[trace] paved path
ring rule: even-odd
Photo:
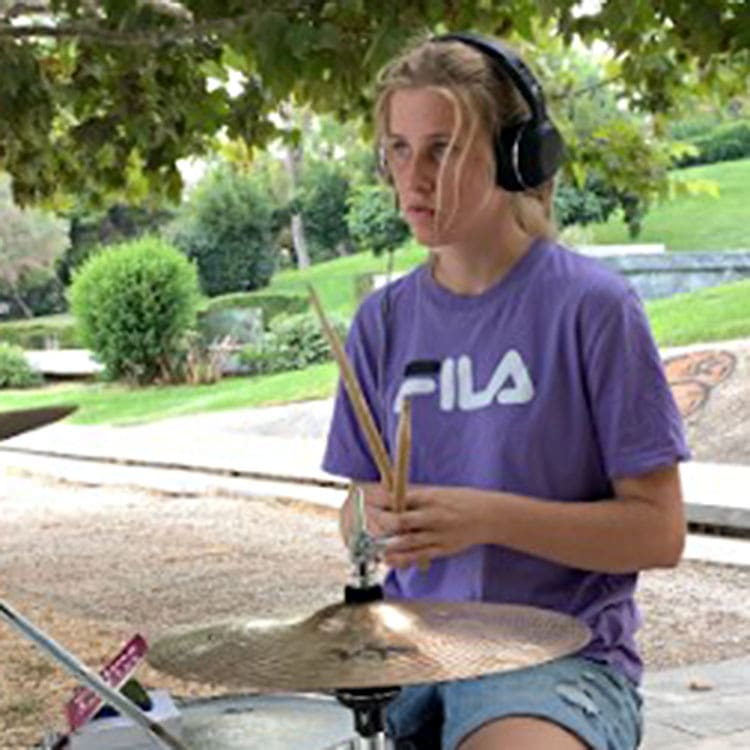
[[[641,750],[748,750],[750,746],[750,657],[724,662],[662,671],[648,674],[644,682],[643,691],[646,702],[646,736]]]

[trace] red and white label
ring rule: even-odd
[[[144,638],[137,633],[99,673],[104,682],[114,689],[120,688],[132,675],[147,651],[147,644]],[[86,687],[78,687],[74,692],[73,698],[66,704],[65,712],[69,727],[71,732],[79,728],[89,720],[99,709],[104,701],[92,690]]]

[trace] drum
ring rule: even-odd
[[[354,729],[352,712],[331,697],[304,694],[299,695],[236,696],[191,700],[180,705],[184,742],[190,747],[219,750],[356,750],[359,746]]]

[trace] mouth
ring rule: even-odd
[[[414,204],[407,206],[406,211],[407,216],[419,219],[433,218],[435,214],[435,210],[427,206],[417,204]]]

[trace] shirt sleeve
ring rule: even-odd
[[[340,378],[322,465],[323,470],[335,475],[361,481],[379,481],[380,475],[368,446],[365,434],[360,428],[350,400]],[[345,348],[379,433],[383,434],[383,408],[379,385],[380,360],[382,348],[375,302],[371,297],[357,312],[347,337]]]
[[[583,321],[590,324],[584,326],[583,347],[585,374],[593,418],[606,472],[611,479],[637,475],[690,458],[681,417],[665,375],[660,356],[641,302],[634,291],[629,287],[619,294],[589,294],[583,305]]]

